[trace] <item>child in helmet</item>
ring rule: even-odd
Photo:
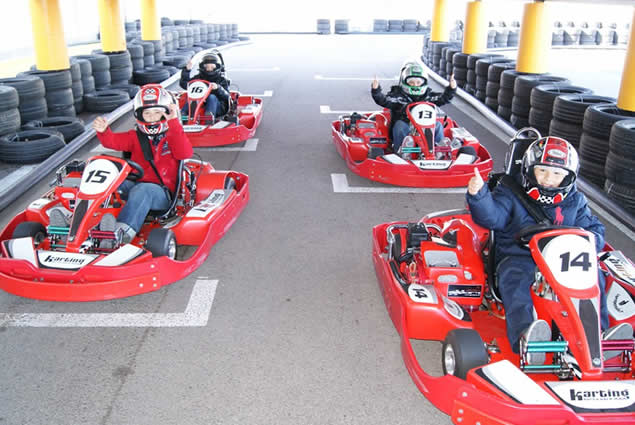
[[[528,226],[537,224],[514,192],[508,186],[499,184],[491,193],[475,168],[475,174],[469,182],[466,197],[474,221],[482,226],[496,231],[495,257],[497,262],[496,271],[499,291],[505,308],[507,335],[514,352],[519,353],[519,342],[522,337],[527,341],[551,340],[551,329],[545,320],[534,320],[530,287],[534,280],[535,263],[529,250],[519,245],[514,237],[520,230]],[[603,248],[605,227],[590,211],[585,196],[576,189],[575,182],[579,168],[578,154],[573,146],[565,140],[555,137],[544,137],[532,143],[522,157],[520,183],[530,201],[538,205],[553,224],[580,227],[593,233],[598,251]],[[602,329],[607,329],[609,324],[606,303],[604,276],[599,272],[599,283],[601,295],[600,320]],[[529,364],[543,364],[545,359],[544,353],[529,353]],[[629,333],[627,329],[622,329],[618,339]],[[628,338],[632,337],[632,329]]]
[[[189,76],[194,63],[190,60],[182,71],[179,83],[183,89],[187,89],[187,85],[190,80],[196,79],[205,80],[212,83],[212,90],[205,103],[205,110],[207,115],[212,115],[216,117],[224,115],[228,112],[229,92],[229,81],[225,78],[224,67],[219,55],[215,53],[210,53],[203,56],[198,67],[198,73],[191,77]],[[181,111],[183,115],[188,115],[188,106],[186,103]]]
[[[100,230],[114,231],[121,243],[129,243],[140,229],[147,215],[150,210],[166,210],[170,205],[171,197],[176,188],[177,174],[179,161],[191,157],[193,150],[178,118],[178,108],[173,96],[158,84],[150,84],[142,87],[134,98],[134,115],[136,119],[136,129],[121,133],[112,133],[104,117],[97,117],[92,124],[103,147],[120,151],[130,152],[132,160],[143,167],[144,174],[142,178],[135,182],[127,180],[117,189],[127,201],[116,219],[110,214],[106,214],[100,224]],[[152,161],[145,158],[149,155],[152,157]]]
[[[380,85],[376,77],[372,82],[371,93],[373,99],[378,105],[390,109],[391,116],[393,152],[398,152],[404,138],[408,135],[410,128],[406,111],[408,104],[424,101],[430,102],[440,106],[446,104],[452,99],[456,90],[456,82],[453,75],[450,76],[449,84],[442,93],[434,92],[427,86],[427,73],[421,65],[414,62],[408,62],[402,68],[398,85],[392,86],[390,90],[386,95],[382,93]],[[437,121],[435,127],[435,144],[443,141],[443,125]]]

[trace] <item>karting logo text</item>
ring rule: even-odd
[[[574,389],[570,389],[570,397],[571,401],[605,401],[622,400],[626,400],[630,399],[630,394],[628,389],[620,390],[604,390],[582,391],[577,391]]]

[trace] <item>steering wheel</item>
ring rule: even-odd
[[[547,224],[541,223],[527,226],[520,230],[514,237],[518,243],[523,245],[527,245],[530,241],[536,234],[551,230],[564,229],[574,229],[583,230],[582,228],[574,226],[567,226],[551,224]]]
[[[128,175],[125,179],[135,182],[142,178],[144,175],[144,171],[141,165],[130,159],[126,159],[126,161],[133,169]]]

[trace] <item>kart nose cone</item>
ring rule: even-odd
[[[443,356],[443,360],[447,374],[454,375],[456,366],[456,360],[454,351],[451,345],[449,344],[445,346]]]

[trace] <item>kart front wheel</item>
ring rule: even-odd
[[[22,222],[17,226],[13,232],[12,237],[14,239],[26,237],[32,237],[35,244],[40,243],[46,236],[46,229],[42,224],[38,222],[26,221],[27,222]]]
[[[145,246],[147,250],[151,252],[154,258],[164,256],[166,256],[171,259],[175,259],[177,249],[176,238],[171,229],[158,228],[151,231],[149,235]]]
[[[487,352],[483,341],[478,333],[472,329],[454,329],[448,333],[443,344],[442,355],[442,364],[444,374],[449,374],[465,379],[469,370],[487,364],[489,360]]]

